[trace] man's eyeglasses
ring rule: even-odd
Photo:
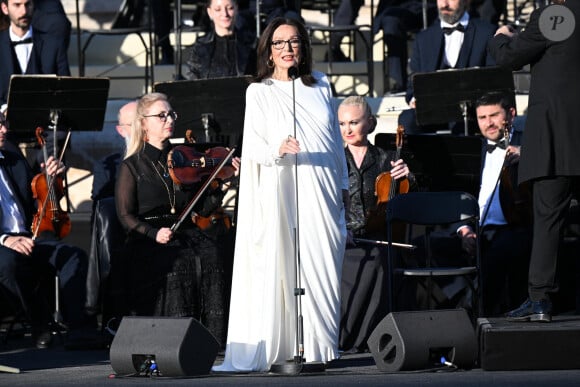
[[[173,121],[176,121],[178,116],[176,112],[172,110],[171,111],[158,113],[159,114],[146,115],[142,116],[145,118],[152,117],[157,117],[163,122],[167,122],[167,118],[170,117],[171,117]]]
[[[0,119],[0,127],[6,127],[7,129],[7,121],[4,119]]]
[[[272,46],[277,50],[281,50],[285,48],[286,44],[288,44],[293,48],[297,48],[301,46],[302,40],[298,38],[292,38],[294,39],[286,40],[276,40],[271,42]]]

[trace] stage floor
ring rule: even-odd
[[[478,368],[469,371],[439,372],[416,371],[412,372],[382,373],[378,370],[371,354],[345,355],[330,365],[323,374],[304,374],[296,376],[283,376],[268,374],[238,374],[232,375],[214,374],[200,377],[182,378],[156,377],[151,381],[144,377],[109,378],[113,371],[109,363],[108,350],[90,351],[67,351],[59,344],[50,349],[42,350],[25,347],[30,344],[30,337],[19,339],[12,339],[5,345],[0,344],[0,364],[20,368],[21,374],[0,373],[0,386],[58,386],[73,385],[96,386],[134,386],[149,383],[160,386],[171,385],[196,385],[205,386],[232,385],[257,386],[261,385],[302,386],[343,386],[350,385],[373,386],[385,385],[396,386],[488,386],[493,384],[494,387],[505,386],[578,386],[580,382],[580,370],[540,371],[485,371]],[[529,349],[534,348],[530,342]]]

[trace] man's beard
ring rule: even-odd
[[[464,13],[466,9],[466,8],[465,4],[461,4],[457,10],[451,14],[443,14],[440,9],[439,12],[439,18],[443,21],[447,23],[452,25],[456,23],[460,20]]]
[[[31,18],[20,18],[14,23],[17,27],[22,29],[26,29],[30,27]]]

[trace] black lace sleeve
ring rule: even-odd
[[[115,192],[116,206],[119,219],[126,231],[130,233],[137,233],[145,235],[154,240],[158,230],[149,224],[139,219],[138,193],[137,191],[138,185],[137,180],[136,171],[131,169],[128,163],[123,162],[120,167],[117,180]]]

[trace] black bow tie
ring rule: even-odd
[[[489,144],[491,143],[486,144],[486,148],[488,153],[492,153],[496,148],[504,149],[504,151],[507,147],[505,140],[501,140],[495,144]]]
[[[32,43],[32,38],[30,37],[25,39],[17,41],[11,41],[11,44],[13,47],[20,44],[27,44]]]
[[[449,35],[455,31],[464,32],[465,32],[465,28],[462,23],[458,23],[458,24],[452,27],[443,27],[442,29],[444,33],[444,34]]]

